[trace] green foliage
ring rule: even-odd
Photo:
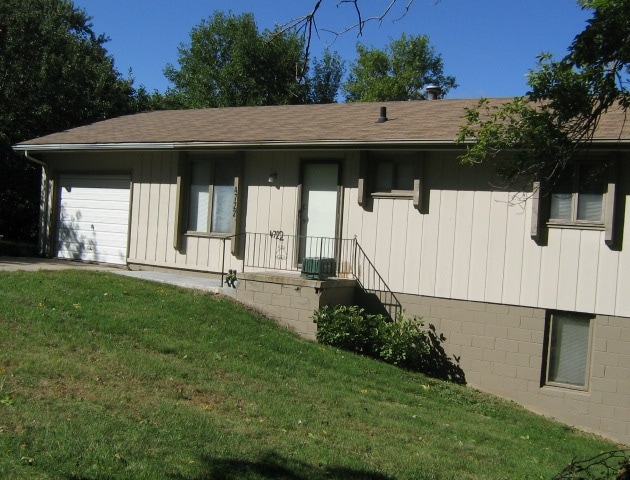
[[[312,73],[307,79],[309,95],[308,100],[309,103],[320,104],[333,103],[336,101],[336,97],[341,85],[341,81],[344,73],[345,63],[337,53],[326,50],[321,60],[314,57],[312,67]]]
[[[466,109],[465,117],[466,123],[460,127],[457,141],[461,143],[467,142],[465,154],[459,156],[462,163],[472,165],[484,163],[492,163],[499,174],[509,185],[541,179],[552,179],[564,166],[571,156],[575,146],[566,133],[559,128],[553,110],[544,105],[537,109],[526,97],[519,97],[510,101],[499,103],[492,103],[486,99],[481,99],[475,107]]]
[[[305,85],[299,80],[306,61],[303,41],[294,32],[272,31],[267,30],[259,33],[253,14],[236,15],[216,12],[191,30],[190,45],[181,45],[179,49],[179,69],[169,64],[165,70],[165,75],[174,85],[166,94],[179,101],[182,107],[189,108],[290,104],[303,103],[306,95]]]
[[[0,140],[0,234],[16,240],[32,238],[35,234],[39,202],[39,168],[16,156],[9,148],[12,144],[35,137],[138,110],[144,107],[148,98],[144,89],[134,90],[132,79],[121,77],[114,67],[114,62],[104,48],[107,38],[93,32],[86,13],[66,0],[3,0],[0,5]]]
[[[522,180],[554,180],[575,154],[576,150],[591,140],[602,115],[610,108],[628,108],[630,101],[629,83],[630,45],[626,40],[630,35],[630,0],[581,0],[582,8],[593,9],[593,16],[584,30],[576,36],[566,56],[560,60],[554,60],[550,54],[540,54],[536,68],[528,73],[529,90],[527,98],[517,98],[499,105],[490,105],[484,100],[476,107],[467,111],[466,124],[461,127],[458,142],[473,142],[461,158],[464,163],[496,162],[503,152],[517,152],[507,163],[499,161],[499,172],[510,184]]]
[[[430,44],[429,37],[425,35],[416,36],[403,34],[400,39],[391,41],[384,50],[369,48],[361,44],[357,46],[358,59],[352,64],[349,78],[343,87],[347,101],[397,101],[424,99],[424,88],[429,84],[440,86],[443,97],[453,88],[457,88],[455,77],[443,75],[443,59]]]
[[[367,314],[364,309],[357,306],[350,306],[338,305],[333,307],[325,306],[315,311],[314,320],[317,324],[317,340],[322,343],[382,360],[387,363],[415,371],[421,371],[424,357],[428,352],[428,342],[421,320],[405,318],[402,314],[394,321],[381,314]]]
[[[613,444],[525,411],[514,404],[452,383],[443,382],[299,338],[295,334],[225,298],[103,272],[70,270],[0,273],[0,479],[114,478],[122,480],[211,479],[323,479],[418,480],[459,478],[476,479],[548,479],[574,459],[615,448]]]

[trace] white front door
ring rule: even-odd
[[[59,212],[56,242],[56,256],[61,258],[112,264],[125,264],[127,259],[127,250],[129,223],[130,193],[130,178],[125,176],[98,176],[62,175],[60,179],[59,202]]]
[[[306,257],[334,257],[336,231],[337,227],[338,187],[339,167],[337,163],[305,163],[303,167],[303,175],[300,217],[300,261]]]

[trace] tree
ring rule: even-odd
[[[315,0],[311,11],[285,23],[281,29],[295,31],[304,39],[307,57],[309,53],[313,34],[318,34],[320,30],[317,24],[317,18],[325,5],[334,5],[335,8],[346,7],[351,11],[351,17],[355,21],[350,21],[347,25],[339,30],[332,30],[328,28],[320,29],[337,37],[353,30],[359,31],[357,36],[361,36],[366,25],[372,22],[382,23],[386,17],[394,15],[397,19],[405,16],[413,4],[415,0],[370,0],[367,5],[361,4],[359,0],[341,0],[325,2],[324,0]],[[441,0],[434,0],[435,4]]]
[[[95,35],[85,11],[75,8],[69,0],[3,0],[0,4],[0,167],[0,235],[15,239],[30,239],[35,235],[39,202],[39,168],[13,153],[10,146],[19,141],[142,109],[149,98],[144,89],[134,90],[131,79],[123,79],[114,67],[114,62],[103,47],[108,38]]]
[[[167,91],[166,97],[177,100],[183,108],[192,108],[255,105],[269,105],[305,103],[306,88],[301,79],[306,67],[306,59],[302,40],[292,31],[267,31],[259,33],[253,14],[234,15],[216,12],[191,30],[190,45],[181,45],[179,49],[179,69],[169,64],[165,70],[165,76],[175,85]]]
[[[361,44],[357,45],[358,59],[352,64],[350,75],[344,89],[347,101],[375,101],[416,100],[425,98],[423,91],[426,86],[430,84],[440,87],[442,95],[446,95],[449,90],[457,86],[455,78],[451,76],[445,76],[443,72],[443,62],[441,57],[430,44],[428,36],[424,35],[415,36],[402,34],[401,39],[390,41],[385,50],[369,48]]]
[[[308,101],[311,103],[321,104],[328,103],[334,103],[340,88],[344,72],[345,63],[337,53],[332,53],[326,49],[321,60],[314,57],[312,67],[312,73],[307,80],[309,95]]]
[[[580,0],[581,8],[593,10],[593,15],[584,30],[576,36],[566,56],[558,61],[548,54],[541,55],[536,68],[529,73],[528,83],[530,90],[526,95],[498,105],[482,99],[477,106],[467,111],[466,122],[460,129],[458,141],[471,142],[461,160],[465,163],[474,164],[492,162],[509,185],[521,181],[527,182],[540,181],[550,183],[555,181],[574,157],[576,150],[591,140],[601,117],[610,108],[627,109],[630,104],[630,96],[628,88],[630,61],[630,0]]]

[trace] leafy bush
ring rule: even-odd
[[[357,306],[347,306],[339,305],[334,307],[325,306],[315,311],[314,320],[317,325],[317,340],[322,343],[382,360],[387,363],[399,366],[414,371],[422,371],[422,366],[429,349],[429,342],[421,321],[415,318],[405,318],[402,314],[394,321],[383,315],[379,314],[375,315],[366,313],[363,309]]]

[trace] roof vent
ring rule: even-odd
[[[388,119],[386,115],[386,107],[380,107],[380,115],[377,121],[377,123],[383,123],[387,121]]]
[[[428,100],[438,100],[441,92],[441,88],[439,86],[430,84],[425,87],[426,94]]]

